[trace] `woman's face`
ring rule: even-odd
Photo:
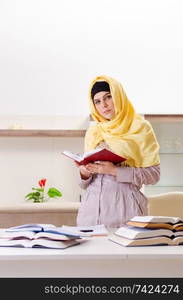
[[[93,102],[98,113],[105,118],[105,119],[110,120],[114,117],[115,113],[114,103],[111,95],[110,92],[106,91],[103,91],[96,93],[93,99]]]

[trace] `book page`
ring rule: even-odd
[[[123,226],[125,227],[121,227],[115,231],[115,234],[130,239],[144,238],[153,237],[167,236],[169,237],[173,235],[173,233],[171,230],[165,229],[151,229],[139,227],[133,227]]]
[[[75,245],[79,244],[79,241],[77,240],[58,241],[51,240],[39,239],[41,240],[37,239],[39,240],[33,240],[29,242],[31,243],[27,245],[30,247],[38,247],[57,249],[62,249]]]
[[[183,236],[183,227],[182,230],[179,231],[179,230],[173,232],[173,234],[175,237],[182,236]]]
[[[79,162],[84,158],[83,154],[77,153],[79,154],[74,153],[70,151],[64,150],[62,153],[71,158],[74,160],[78,161]]]
[[[96,148],[98,149],[94,149],[90,151],[86,152],[83,154],[83,158],[86,158],[93,154],[97,153],[105,149],[103,148]]]
[[[109,238],[110,240],[119,244],[123,246],[145,246],[162,245],[175,245],[175,244],[174,240],[171,240],[170,238],[162,236],[162,237],[143,238],[141,239],[130,239],[123,237],[122,237],[115,235],[111,235]]]
[[[65,229],[69,230],[70,232],[74,232],[78,233],[83,236],[83,235],[86,236],[103,235],[107,235],[108,233],[107,229],[106,228],[102,223],[101,225],[89,226],[69,226],[63,225],[62,228]]]
[[[132,218],[128,221],[141,222],[149,222],[170,223],[174,224],[178,222],[183,222],[183,221],[180,217],[168,216],[136,216]]]
[[[183,223],[181,222],[179,223],[177,223],[172,225],[172,229],[177,230],[175,231],[179,231],[183,230]]]
[[[174,243],[176,243],[178,245],[183,245],[183,236],[178,236],[173,239]]]
[[[94,149],[90,151],[82,153],[74,153],[71,151],[66,150],[62,151],[62,154],[64,154],[69,157],[79,162],[83,160],[91,155],[96,153],[102,150],[103,149],[96,148],[98,149]]]
[[[62,227],[58,227],[51,229],[51,228],[47,230],[45,230],[46,233],[50,233],[60,235],[64,235],[69,237],[70,238],[80,238],[81,236],[81,234],[80,233],[73,230],[74,231],[72,231],[68,229],[66,229],[61,226]]]
[[[20,239],[24,240],[25,239],[29,240],[33,240],[42,238],[50,240],[61,240],[65,241],[66,240],[70,240],[76,238],[76,237],[65,235],[58,232],[47,232],[43,231],[35,233],[36,232],[28,231],[15,231],[17,232],[8,231],[2,230],[4,231],[0,231],[0,240],[3,239],[10,239],[8,240],[16,239]],[[78,239],[78,234],[77,237]]]
[[[32,231],[11,231],[1,230],[0,233],[0,240],[3,239],[33,239],[35,237],[36,233]]]
[[[11,240],[7,239],[0,239],[0,247],[30,247],[30,242],[32,241],[25,239],[19,239],[18,240],[14,239],[16,240],[10,239]]]
[[[71,237],[62,234],[56,233],[46,232],[42,231],[44,232],[39,232],[34,235],[33,238],[34,240],[37,239],[55,240],[56,241],[65,241],[70,240],[75,238],[76,237],[70,236]]]
[[[12,227],[6,228],[6,231],[41,231],[47,228],[55,228],[56,226],[52,224],[43,224],[39,223],[41,224],[31,223],[33,224],[24,224]]]
[[[0,247],[20,247],[31,248],[35,247],[42,248],[59,249],[63,249],[71,246],[79,244],[79,241],[75,240],[61,241],[47,240],[43,239],[33,240],[26,240],[20,239],[22,240],[16,240],[0,239]]]

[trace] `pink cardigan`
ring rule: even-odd
[[[139,215],[147,215],[147,198],[140,190],[143,185],[156,184],[160,178],[160,164],[155,166],[147,167],[117,167],[117,176],[107,175],[93,175],[87,180],[79,179],[79,184],[82,189],[86,189],[82,198],[80,207],[78,212],[77,221],[77,226],[88,226],[92,225],[103,224],[107,227],[115,228],[121,226],[134,216]]]

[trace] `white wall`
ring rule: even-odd
[[[98,75],[105,74],[113,77],[121,81],[129,98],[139,113],[183,113],[183,91],[182,87],[183,69],[183,17],[183,0],[76,0],[0,0],[0,129],[16,127],[29,128],[60,128],[67,129],[78,128],[82,129],[87,127],[89,111],[87,99],[90,80]],[[48,181],[48,186],[53,185],[63,190],[63,199],[67,201],[78,201],[81,191],[77,184],[77,173],[72,161],[63,158],[60,153],[62,149],[77,151],[83,151],[83,138],[70,139],[56,138],[0,138],[0,162],[1,170],[0,174],[1,190],[0,202],[24,202],[24,195],[28,193],[41,177],[46,177]],[[163,166],[167,166],[162,160]],[[173,160],[171,164],[173,169]]]
[[[32,187],[38,187],[38,181],[42,178],[47,178],[46,187],[46,191],[50,187],[55,187],[62,191],[64,197],[57,199],[51,199],[50,202],[57,201],[57,202],[64,201],[79,201],[80,195],[82,191],[78,185],[78,178],[79,180],[78,170],[72,160],[61,154],[61,151],[66,150],[72,150],[80,153],[83,149],[83,138],[5,138],[0,138],[0,164],[1,168],[0,177],[0,184],[1,190],[0,203],[18,203],[25,202],[25,195],[32,192]]]
[[[139,113],[183,113],[183,91],[182,87],[183,69],[183,36],[183,0],[94,0],[90,1],[80,0],[0,0],[0,94],[1,114],[44,115],[82,115],[86,116],[89,114],[87,98],[89,82],[97,75],[105,74],[113,77],[121,81],[129,98],[133,102],[136,109]]]

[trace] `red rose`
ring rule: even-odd
[[[44,178],[42,179],[38,182],[41,188],[44,187],[45,187],[46,181],[46,179]]]

